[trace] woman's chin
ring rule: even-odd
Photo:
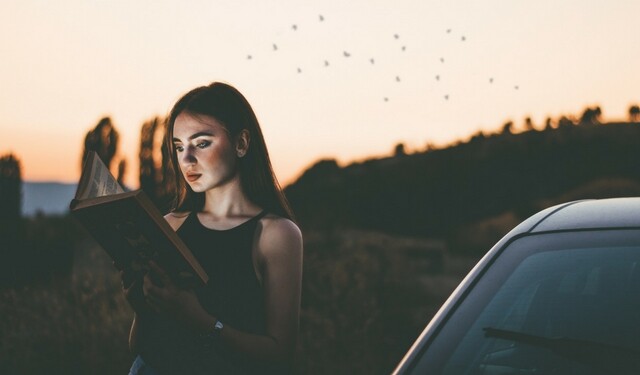
[[[204,185],[197,182],[193,182],[195,183],[189,183],[189,185],[192,191],[196,193],[200,193],[205,191],[206,189]]]

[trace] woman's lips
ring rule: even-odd
[[[186,177],[187,181],[192,182],[196,181],[201,175],[202,174],[187,174]]]

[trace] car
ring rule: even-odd
[[[640,374],[640,197],[574,201],[548,208],[523,221],[496,244],[476,265],[463,280],[432,319],[395,369],[393,374],[494,375],[525,374]]]

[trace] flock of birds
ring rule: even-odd
[[[351,53],[345,50],[341,55],[345,58],[351,58]],[[298,24],[292,24],[290,29],[295,33],[298,29]],[[278,44],[274,43],[272,45],[272,50],[275,52],[279,50]],[[329,67],[331,65],[329,61],[325,59],[323,64],[325,68]],[[372,56],[368,61],[371,65],[375,65],[376,61]],[[326,18],[322,15],[319,15],[318,18],[319,22],[324,22]],[[397,41],[401,40],[399,34],[393,34],[393,38]],[[395,75],[395,80],[398,84],[402,81],[399,75]],[[463,34],[460,38],[460,42],[464,42],[468,39]],[[495,78],[491,77],[487,79],[489,84],[493,84]],[[440,74],[435,74],[435,81],[440,81],[441,77]],[[402,45],[400,49],[403,53],[407,49],[406,45]],[[449,94],[443,95],[444,100],[449,100],[450,96]],[[246,58],[251,61],[254,57],[249,53]],[[297,66],[297,73],[300,74],[303,72],[301,68]],[[444,57],[440,57],[440,61],[442,64],[446,63]],[[389,97],[383,97],[384,102],[389,102]],[[451,35],[452,29],[447,29],[446,33]],[[515,85],[513,90],[519,90],[519,86]]]

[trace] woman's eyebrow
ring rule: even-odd
[[[189,136],[188,140],[192,140],[201,136],[213,136],[213,134],[209,132],[206,132],[202,131],[204,132],[199,132]],[[173,140],[173,142],[183,142],[178,138],[174,137]]]

